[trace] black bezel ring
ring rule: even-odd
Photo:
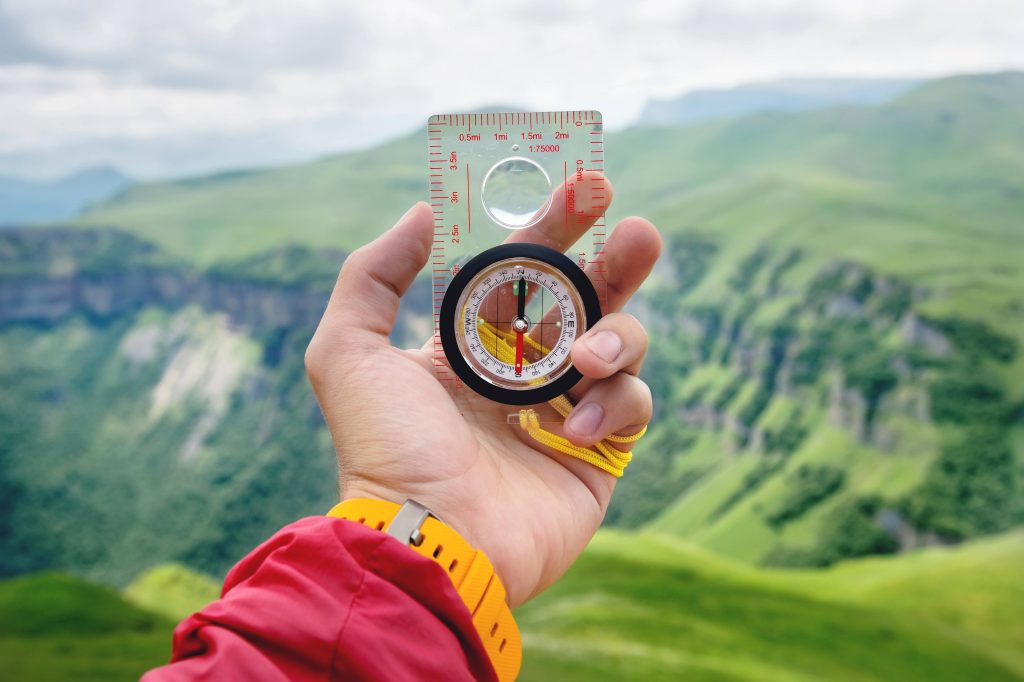
[[[456,329],[457,306],[460,295],[471,279],[487,267],[499,261],[515,258],[523,258],[539,261],[555,268],[564,275],[579,293],[586,316],[586,333],[601,317],[600,303],[594,285],[580,267],[565,255],[551,248],[535,244],[500,244],[473,257],[453,278],[444,295],[439,315],[439,331],[443,350],[450,366],[464,383],[480,395],[499,403],[513,405],[528,405],[547,401],[568,391],[582,379],[580,372],[572,365],[558,378],[535,388],[518,390],[505,388],[494,385],[475,372],[459,350]]]

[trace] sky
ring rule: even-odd
[[[47,178],[90,165],[111,164],[138,178],[177,176],[234,168],[298,161],[371,144],[421,128],[428,115],[502,106],[524,110],[601,109],[610,128],[622,128],[634,122],[648,99],[673,97],[695,89],[798,76],[913,77],[1024,68],[1024,1],[1015,0],[634,0],[496,2],[444,0],[362,2],[331,0],[0,0],[0,173]]]

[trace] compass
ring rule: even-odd
[[[453,394],[469,389],[505,405],[528,405],[543,402],[566,392],[582,378],[571,362],[571,344],[597,321],[607,300],[604,253],[607,236],[604,215],[611,192],[604,182],[603,118],[596,110],[431,115],[427,127],[428,192],[435,223],[430,259],[434,330],[433,353],[436,378]]]
[[[502,404],[525,405],[547,401],[569,390],[583,377],[572,365],[570,352],[573,342],[602,317],[598,296],[591,281],[575,262],[556,250],[536,244],[510,243],[491,248],[474,257],[458,270],[445,291],[438,319],[440,339],[448,364],[464,383],[479,394]]]

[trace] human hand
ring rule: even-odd
[[[517,410],[490,401],[466,389],[450,392],[435,377],[432,339],[420,349],[402,350],[391,346],[389,338],[401,297],[430,258],[435,222],[430,206],[422,202],[413,206],[390,231],[347,257],[323,317],[306,353],[307,372],[335,443],[339,463],[341,499],[368,497],[400,503],[412,498],[425,505],[491,559],[514,607],[542,591],[567,570],[599,527],[614,489],[616,478],[581,461],[540,445],[506,418]],[[618,312],[645,279],[660,254],[661,238],[649,221],[634,217],[621,220],[606,242],[604,265],[608,294],[603,318],[573,344],[571,359],[585,378],[568,394],[577,405],[564,427],[548,404],[534,406],[547,429],[582,446],[592,445],[610,434],[632,435],[649,421],[653,404],[648,387],[637,376],[647,348],[647,333],[634,317]],[[591,224],[575,225],[576,233],[566,235],[558,218],[512,233],[508,241],[556,242],[564,252]],[[554,193],[548,216],[561,216],[565,203],[564,186]],[[610,202],[612,189],[600,175],[586,174],[581,183],[603,182]],[[589,195],[577,182],[577,197]]]

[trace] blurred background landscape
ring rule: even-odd
[[[167,659],[173,623],[216,596],[226,569],[285,522],[327,510],[337,500],[335,454],[304,373],[303,354],[345,254],[379,234],[426,192],[424,122],[429,113],[478,109],[513,100],[522,109],[599,108],[605,110],[607,168],[617,193],[609,218],[645,214],[664,231],[665,255],[631,307],[652,333],[644,377],[654,390],[657,417],[617,491],[604,528],[565,579],[517,612],[526,647],[524,680],[944,680],[1024,678],[1024,81],[1020,8],[994,0],[973,4],[906,2],[850,10],[831,3],[638,3],[630,9],[532,6],[498,9],[499,33],[534,30],[568,45],[570,36],[617,27],[631,52],[597,57],[600,72],[554,91],[515,79],[554,61],[531,53],[521,65],[468,66],[464,82],[433,84],[399,55],[379,56],[393,36],[425,52],[464,25],[488,19],[452,8],[389,10],[385,29],[373,15],[310,3],[304,21],[277,24],[269,6],[225,3],[200,21],[153,2],[152,17],[117,4],[91,9],[0,1],[0,662],[0,680],[129,679]],[[421,279],[404,300],[393,340],[416,346],[430,333],[429,281]],[[437,69],[457,69],[465,56],[436,52]],[[222,47],[258,37],[241,57]],[[644,39],[674,35],[674,47]]]

